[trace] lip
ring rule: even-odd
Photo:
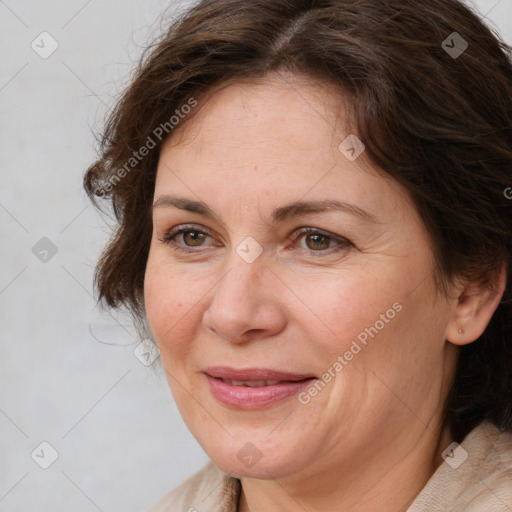
[[[231,408],[251,410],[265,408],[298,393],[300,389],[309,384],[315,377],[310,374],[299,374],[260,368],[238,369],[217,366],[208,368],[204,371],[209,383],[211,393],[220,403]],[[274,381],[283,381],[276,384],[258,387],[251,387],[243,385],[233,385],[222,380],[259,381],[263,380]]]
[[[315,377],[311,374],[299,374],[279,371],[275,370],[260,368],[235,369],[230,367],[218,366],[214,366],[207,369],[203,372],[212,377],[233,380],[242,380],[246,381],[267,380],[298,381]]]

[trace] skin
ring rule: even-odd
[[[215,219],[170,205],[153,208],[153,234],[145,277],[146,313],[174,398],[190,430],[218,468],[242,480],[240,511],[383,511],[405,510],[442,461],[440,454],[452,441],[443,421],[443,405],[452,382],[457,356],[457,345],[473,341],[483,332],[501,297],[473,284],[455,282],[447,297],[437,291],[433,278],[434,263],[428,235],[405,188],[370,165],[363,154],[352,162],[337,148],[349,133],[341,101],[338,90],[297,76],[283,74],[256,81],[235,83],[216,90],[162,148],[155,185],[154,201],[168,194],[206,203],[219,218]],[[212,395],[203,370],[215,365],[243,368],[259,367],[322,376],[367,327],[373,326],[397,302],[402,308],[307,405],[301,404],[295,395],[261,410],[241,411],[222,405]],[[373,222],[342,210],[311,213],[272,223],[271,211],[293,201],[342,200],[372,214]],[[247,263],[235,249],[249,235],[264,249],[255,262]],[[249,468],[236,455],[250,441],[262,456]],[[161,241],[173,227],[192,223],[191,234],[175,236],[173,245]],[[304,226],[318,229],[330,239],[296,232]],[[345,237],[351,244],[337,242]]]

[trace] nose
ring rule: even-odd
[[[269,337],[279,334],[285,327],[286,323],[285,309],[281,301],[284,294],[280,288],[280,282],[272,271],[260,260],[250,263],[245,262],[235,254],[233,263],[226,274],[219,281],[213,291],[212,299],[203,315],[203,323],[206,328],[220,337],[232,343],[245,343],[251,340]]]

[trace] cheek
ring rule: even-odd
[[[325,333],[324,342],[330,344],[332,349],[341,350],[366,329],[378,322],[378,327],[381,327],[380,314],[393,319],[399,306],[392,307],[400,296],[401,284],[396,279],[392,279],[383,272],[379,273],[380,278],[375,278],[376,273],[355,269],[349,270],[345,269],[313,281],[302,278],[296,285],[304,302],[302,309],[308,319],[314,318],[316,323],[321,329],[318,334]]]
[[[161,261],[150,253],[146,269],[144,284],[144,295],[146,315],[156,342],[163,354],[170,348],[179,349],[185,336],[191,325],[191,320],[197,313],[194,309],[194,304],[197,303],[190,287],[185,287],[187,281],[181,276],[176,274],[165,261]]]
[[[347,307],[339,324],[341,328],[343,322],[347,327],[346,334],[340,334],[343,344],[338,353],[346,349],[347,359],[351,361],[345,375],[368,375],[375,371],[386,384],[398,393],[404,386],[414,380],[418,385],[422,385],[420,381],[433,375],[442,367],[441,362],[446,318],[446,311],[442,301],[432,301],[435,292],[432,281],[427,279],[419,285],[412,279],[416,274],[404,272],[403,276],[397,276],[393,282],[376,282],[364,291],[361,287],[354,288],[355,298]],[[386,395],[385,387],[382,391]]]
[[[325,279],[320,279],[315,282],[301,278],[296,278],[296,288],[310,310],[303,306],[303,314],[295,317],[310,334],[323,354],[322,361],[333,363],[339,355],[344,355],[348,350],[347,359],[352,361],[349,366],[363,368],[368,364],[373,367],[388,366],[390,356],[407,366],[421,365],[421,357],[429,357],[441,349],[445,319],[442,313],[442,303],[433,301],[435,290],[431,279],[425,279],[423,266],[409,265],[402,261],[402,265],[387,266],[339,271]]]

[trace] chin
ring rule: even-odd
[[[257,436],[253,436],[254,441],[238,441],[235,436],[222,445],[211,446],[211,436],[202,446],[214,464],[224,472],[237,478],[252,478],[266,480],[281,478],[289,474],[292,469],[289,464],[292,460],[296,466],[301,461],[296,455],[301,452],[300,446],[288,446],[283,449],[281,444],[286,441],[279,439],[258,441]],[[244,439],[252,437],[245,435]],[[306,455],[302,451],[302,456]]]

